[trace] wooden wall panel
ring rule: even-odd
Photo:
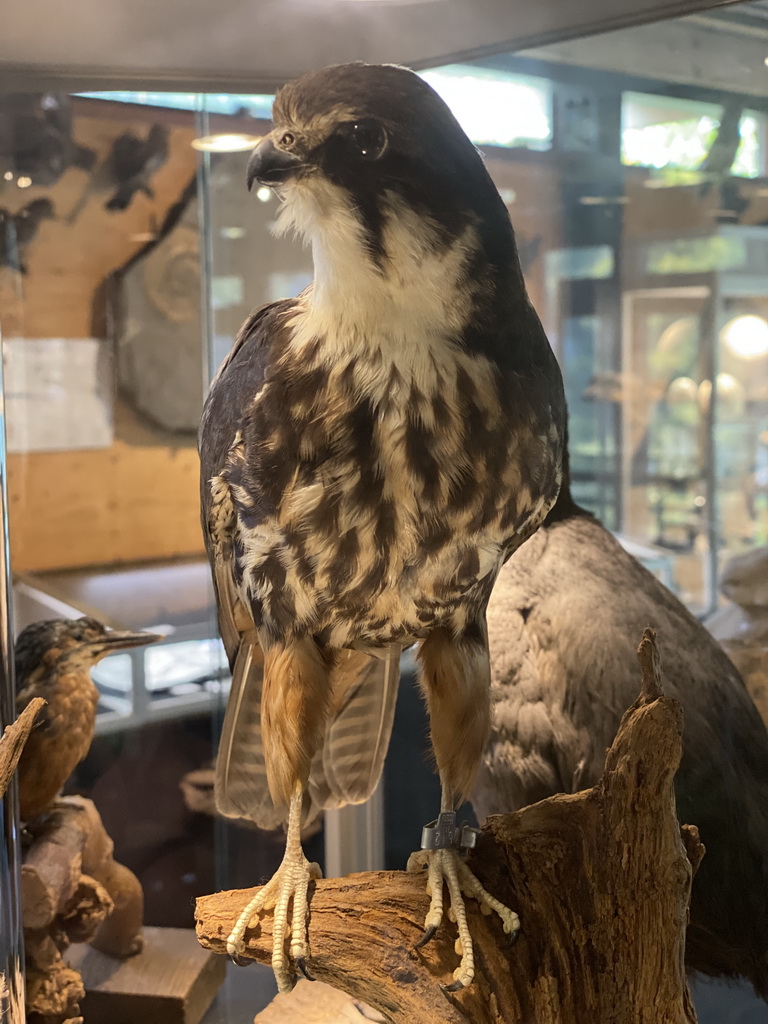
[[[14,571],[54,569],[158,559],[201,553],[202,537],[199,521],[198,460],[194,448],[135,447],[119,441],[109,450],[9,456],[9,507],[12,565]]]
[[[119,435],[110,449],[10,455],[8,463],[11,558],[14,571],[52,569],[141,561],[201,553],[202,547],[198,507],[198,461],[191,437],[161,434],[145,423],[137,438]],[[93,336],[92,324],[104,321],[99,288],[106,277],[140,250],[195,173],[196,157],[190,143],[195,134],[193,114],[74,100],[74,136],[79,144],[94,148],[103,163],[115,138],[129,130],[143,137],[153,122],[165,121],[170,129],[169,159],[151,179],[154,199],[138,193],[126,211],[110,213],[103,208],[112,190],[77,168],[69,168],[51,188],[22,188],[0,181],[0,204],[15,212],[35,198],[46,196],[54,202],[57,218],[43,223],[25,258],[30,272],[23,277],[8,268],[0,268],[0,324],[4,337],[77,338]],[[87,201],[72,224],[67,219],[88,187]]]

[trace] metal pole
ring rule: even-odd
[[[706,535],[707,547],[703,569],[703,604],[701,616],[712,614],[718,607],[717,585],[720,541],[721,537],[718,483],[718,454],[716,433],[718,410],[717,379],[719,368],[719,352],[718,345],[722,306],[718,275],[714,272],[710,277],[710,294],[702,312],[700,342],[703,359],[702,378],[711,382],[710,398],[703,417],[700,449],[703,461],[703,480],[705,493]]]
[[[4,1024],[23,1024],[25,1017],[24,1003],[23,938],[20,893],[20,852],[17,785],[15,776],[0,804],[0,1021]],[[13,672],[13,640],[8,532],[4,392],[2,361],[0,357],[0,732],[15,719],[15,692]],[[0,334],[0,353],[2,348],[2,338]]]
[[[360,805],[349,805],[339,809],[327,811],[325,815],[325,873],[327,877],[341,877],[354,872],[380,870],[384,868],[384,805],[382,780],[368,801]]]

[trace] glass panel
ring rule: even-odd
[[[9,1024],[21,1024],[25,1020],[23,960],[23,929],[20,882],[21,850],[21,832],[19,827],[17,783],[15,777],[5,782],[5,792],[0,791],[0,1021]],[[9,559],[6,475],[5,416],[3,408],[0,412],[0,737],[16,717],[14,679],[13,681],[11,586]],[[0,366],[0,396],[3,388],[3,374]]]
[[[138,647],[100,662],[92,673],[99,692],[94,743],[65,788],[92,798],[115,845],[115,858],[135,872],[144,890],[146,925],[192,928],[194,895],[218,888],[216,822],[210,813],[210,764],[229,680],[216,627],[209,573],[201,546],[196,432],[209,371],[201,286],[196,112],[201,103],[165,105],[161,96],[86,97],[49,93],[0,95],[0,315],[6,383],[9,492],[17,631],[37,620],[90,615],[115,628],[152,630],[166,637],[153,648]],[[258,877],[261,851],[276,844],[256,838],[253,862]]]
[[[93,671],[100,695],[95,743],[66,788],[93,797],[114,840],[117,858],[135,870],[145,890],[147,924],[191,927],[193,895],[252,883],[274,871],[282,852],[282,837],[212,817],[210,768],[229,684],[199,528],[195,434],[205,387],[251,308],[301,291],[312,277],[311,255],[296,242],[271,235],[278,201],[269,189],[244,190],[248,149],[270,128],[268,95],[126,92],[0,95],[0,314],[7,385],[9,503],[17,628],[39,619],[91,613],[111,625],[158,630],[166,640],[106,659]],[[733,10],[423,72],[486,155],[487,165],[514,220],[527,285],[563,367],[570,410],[570,445],[574,495],[698,614],[716,606],[716,573],[724,558],[768,542],[768,105],[752,39],[738,27]],[[406,655],[394,737],[385,775],[385,865],[401,868],[423,824],[435,816],[438,786],[426,760],[426,724],[411,657]],[[274,991],[268,970],[232,973],[206,1024],[250,1019]],[[760,1020],[748,993],[698,988],[700,1021]],[[304,837],[309,859],[325,861],[325,828]],[[361,819],[336,819],[336,832],[350,837]],[[755,21],[768,31],[762,5],[748,5]]]
[[[487,166],[512,216],[529,293],[543,319],[563,368],[570,411],[570,446],[574,496],[620,537],[623,545],[699,615],[717,604],[716,574],[723,557],[763,542],[768,525],[768,431],[760,361],[768,344],[759,321],[738,318],[766,316],[762,296],[768,296],[766,142],[768,103],[740,31],[725,12],[689,19],[423,72],[484,152]],[[206,159],[213,359],[217,365],[249,309],[267,300],[297,294],[311,278],[310,256],[294,241],[269,237],[277,201],[266,188],[247,199],[243,185],[247,155],[211,153]],[[427,763],[426,722],[410,657],[404,659],[399,707],[384,781],[386,865],[401,868],[421,826],[434,815],[439,789]],[[710,1024],[731,1015],[761,1021],[764,1009],[745,987],[725,990],[703,982],[695,988],[699,1017]],[[206,134],[261,133],[268,127],[207,104]],[[706,78],[700,70],[704,34],[713,54]]]
[[[473,142],[504,147],[521,147],[537,150],[550,149],[552,137],[552,102],[550,85],[545,78],[511,74],[463,65],[450,65],[437,70],[422,72],[422,76],[446,101],[464,130]]]
[[[710,562],[706,525],[709,450],[706,411],[709,382],[701,342],[703,308],[708,296],[695,293],[685,296],[626,293],[624,372],[627,393],[623,398],[623,447],[625,510],[623,529],[631,537],[649,539],[652,545],[675,554],[674,590],[692,607],[704,611],[702,596],[708,592]]]
[[[757,395],[762,363],[758,326],[752,363],[723,348],[720,332],[730,317],[760,315],[768,277],[768,235],[766,227],[766,138],[768,115],[765,92],[753,74],[753,55],[742,31],[745,17],[753,31],[765,16],[759,3],[740,8],[629,30],[482,61],[485,71],[535,75],[549,80],[556,115],[551,154],[544,157],[546,167],[557,161],[553,199],[556,245],[548,245],[528,270],[528,277],[544,272],[542,313],[563,365],[570,410],[572,462],[576,495],[651,565],[659,566],[677,594],[698,614],[717,607],[717,571],[725,558],[760,542],[767,529],[760,491],[762,443],[754,438],[763,410]],[[559,110],[579,111],[581,135],[591,135],[595,144],[589,153],[573,141],[568,123],[557,120]],[[515,224],[533,203],[543,207],[544,186],[533,182],[534,194],[510,208]],[[510,188],[531,159],[516,149],[508,151]],[[715,78],[703,76],[694,54],[711,53]],[[589,255],[605,251],[609,260],[587,266]],[[733,58],[727,66],[717,61],[726,43]],[[487,150],[493,162],[504,159],[499,150]],[[643,61],[642,53],[656,54],[652,67]]]

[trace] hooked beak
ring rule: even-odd
[[[91,645],[105,655],[119,650],[132,648],[149,644],[163,639],[163,635],[146,632],[116,631],[109,632]]]
[[[248,163],[246,180],[249,192],[255,181],[260,184],[270,186],[280,184],[295,176],[307,166],[300,156],[277,148],[268,135],[254,148]]]

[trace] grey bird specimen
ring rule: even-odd
[[[557,793],[571,793],[594,785],[603,770],[605,751],[613,739],[622,715],[638,696],[638,670],[635,650],[646,625],[657,630],[666,693],[681,701],[685,718],[682,762],[675,781],[679,820],[698,826],[707,851],[694,879],[686,955],[688,967],[715,976],[746,976],[764,998],[768,990],[768,734],[737,670],[700,622],[592,516],[573,502],[566,475],[560,496],[538,533],[520,548],[501,571],[488,608],[494,723],[471,798],[479,820],[490,814],[507,812]]]
[[[402,67],[351,64],[311,73],[277,93],[273,130],[256,148],[249,163],[248,180],[277,188],[282,198],[278,223],[312,243],[315,281],[301,296],[262,307],[248,319],[209,393],[199,433],[203,526],[215,584],[221,629],[234,672],[218,760],[216,799],[221,812],[267,825],[289,822],[285,858],[276,875],[244,909],[227,940],[231,955],[242,954],[246,929],[256,911],[274,904],[273,965],[280,989],[292,988],[294,975],[283,945],[292,901],[290,953],[300,971],[306,962],[307,887],[316,870],[302,854],[299,831],[303,811],[365,799],[375,786],[389,740],[400,650],[420,640],[419,661],[442,790],[441,813],[418,865],[427,867],[432,901],[425,925],[425,942],[442,922],[445,879],[463,947],[453,986],[469,985],[474,973],[472,944],[460,887],[498,914],[509,934],[517,928],[517,916],[482,888],[459,855],[465,834],[448,823],[474,775],[487,733],[490,707],[485,608],[500,565],[543,520],[558,491],[564,400],[559,369],[525,290],[509,215],[476,150],[442,100],[422,79]],[[365,666],[370,655],[386,660],[385,679]]]

